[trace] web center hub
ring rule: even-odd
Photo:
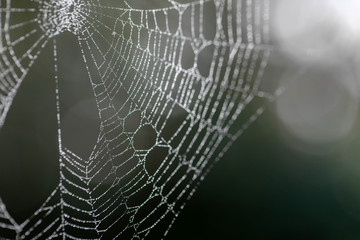
[[[38,21],[42,30],[43,30],[48,37],[53,37],[66,31],[70,32],[76,35],[80,32],[84,21],[84,17],[82,13],[84,10],[84,5],[83,0],[55,0],[45,1],[45,0],[40,2],[39,8],[39,12]]]

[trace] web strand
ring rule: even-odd
[[[272,48],[269,41],[269,0],[201,0],[183,4],[169,0],[164,7],[156,9],[134,9],[131,2],[114,6],[109,1],[89,0],[32,1],[29,8],[9,0],[0,0],[0,129],[3,124],[18,89],[42,51],[49,42],[54,42],[54,67],[60,174],[58,186],[39,209],[19,226],[6,211],[5,204],[0,201],[0,236],[15,239],[112,239],[123,238],[128,239],[160,238],[167,234],[174,221],[206,175],[234,142],[264,111],[264,102],[274,95],[259,90]],[[80,156],[62,140],[60,79],[58,66],[61,61],[58,55],[56,38],[64,32],[70,32],[76,36],[83,62],[96,102],[100,123],[98,137],[89,157]],[[13,32],[23,29],[23,35],[15,38]],[[18,46],[25,43],[29,47],[24,50]]]

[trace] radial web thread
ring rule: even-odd
[[[269,36],[269,0],[200,0],[183,3],[172,0],[163,1],[164,6],[154,9],[135,9],[136,0],[126,2],[106,0],[36,0],[30,1],[0,0],[0,130],[3,125],[14,98],[21,84],[45,47],[51,45],[54,52],[54,73],[56,84],[59,156],[59,184],[39,209],[23,223],[17,224],[7,211],[4,203],[0,200],[0,237],[15,239],[145,239],[157,239],[165,236],[184,205],[216,161],[220,159],[232,144],[263,111],[263,102],[273,98],[272,94],[260,90],[261,82],[271,51]],[[100,120],[98,139],[89,157],[81,157],[62,140],[60,79],[58,69],[57,37],[66,31],[73,33],[77,38],[97,106]],[[142,143],[144,135],[147,141]]]

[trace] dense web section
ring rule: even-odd
[[[271,100],[274,95],[260,90],[262,76],[266,67],[271,49],[269,42],[269,0],[209,0],[185,1],[165,0],[160,7],[143,9],[140,1],[84,0],[0,0],[0,129],[5,122],[8,111],[21,84],[45,47],[51,45],[54,53],[54,79],[56,83],[57,113],[60,177],[58,185],[39,209],[23,223],[17,223],[9,214],[4,203],[0,200],[0,238],[21,239],[116,239],[157,239],[165,236],[184,205],[216,161],[227,151],[230,146],[263,111],[263,99]],[[60,76],[58,72],[57,36],[69,31],[76,36],[96,102],[100,120],[98,138],[89,157],[84,158],[68,147],[62,138]]]

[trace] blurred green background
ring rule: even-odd
[[[274,35],[278,30],[281,34],[273,36],[275,48],[263,81],[272,86],[291,82],[287,88],[289,95],[279,96],[279,101],[267,103],[267,110],[237,141],[210,173],[182,212],[169,233],[166,239],[313,239],[348,240],[360,239],[360,129],[358,109],[358,46],[352,32],[343,32],[345,26],[332,24],[331,30],[322,27],[329,19],[316,14],[298,17],[291,14],[289,20],[306,19],[302,22],[293,22],[296,34],[284,34],[284,26],[276,24],[287,22],[280,17],[291,11],[285,8],[274,9],[274,25]],[[0,195],[11,213],[20,221],[25,219],[35,211],[58,183],[58,163],[55,98],[53,75],[52,48],[50,44],[42,54],[18,94],[9,113],[6,123],[0,133]],[[76,145],[80,152],[88,152],[96,138],[98,122],[95,106],[78,47],[72,43],[77,40],[68,32],[57,38],[59,44],[61,79],[66,79],[59,84],[65,100],[62,104],[65,133],[64,137],[69,145]],[[319,92],[312,92],[315,86],[306,84],[314,79],[320,79],[318,83]],[[322,110],[327,109],[327,102],[335,99],[330,112],[324,115]],[[302,53],[308,48],[319,49],[320,53]],[[311,17],[324,19],[314,25]],[[303,74],[296,78],[300,69],[305,69]],[[278,0],[273,4],[281,6],[283,1]],[[294,98],[299,105],[291,105]],[[330,79],[333,87],[327,89]],[[303,84],[291,83],[293,79]],[[309,116],[319,117],[313,121]],[[333,73],[340,73],[338,79]],[[290,104],[284,108],[283,102]],[[298,10],[295,4],[292,9]],[[294,123],[293,119],[301,119]],[[287,110],[296,108],[293,112]],[[325,31],[320,34],[319,29]]]
[[[355,129],[350,138],[336,146],[333,146],[324,153],[301,153],[284,142],[283,129],[271,111],[267,111],[263,117],[252,125],[249,129],[234,145],[222,160],[217,165],[201,185],[180,216],[169,235],[169,239],[316,239],[353,240],[360,238],[360,178],[359,151],[360,135],[359,128]]]

